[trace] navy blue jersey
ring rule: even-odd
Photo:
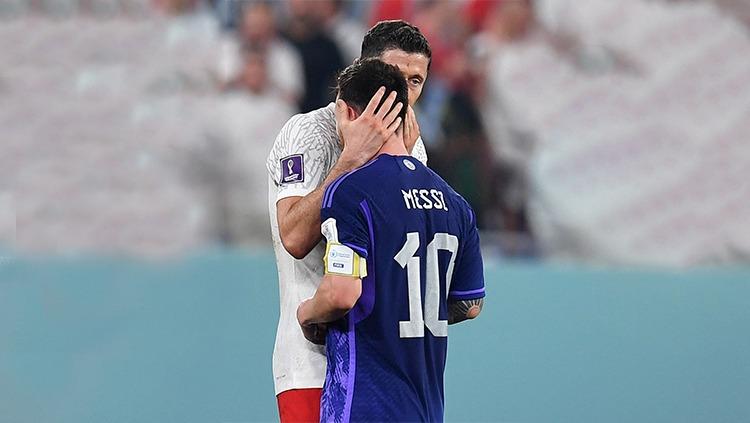
[[[382,154],[366,165],[337,179],[326,190],[321,211],[322,230],[328,241],[347,245],[367,260],[367,276],[362,279],[362,294],[355,306],[344,318],[330,324],[326,342],[328,366],[321,404],[321,422],[375,421],[442,421],[444,404],[443,378],[447,351],[447,299],[478,299],[484,296],[483,268],[475,216],[468,203],[435,173],[411,157]]]

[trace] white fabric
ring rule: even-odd
[[[323,386],[325,376],[326,360],[324,347],[315,345],[305,340],[296,318],[297,307],[304,300],[313,296],[323,276],[323,257],[326,247],[322,241],[302,260],[295,259],[284,249],[280,238],[275,204],[281,199],[294,196],[304,196],[313,191],[322,184],[341,153],[341,146],[336,132],[334,106],[331,102],[327,107],[292,117],[281,130],[268,157],[267,164],[269,187],[268,201],[272,237],[279,277],[280,313],[273,358],[273,371],[276,394],[292,389],[319,388]],[[304,180],[298,183],[280,184],[283,175],[281,158],[303,154]],[[413,156],[426,164],[427,159],[423,142],[419,139],[413,151]]]

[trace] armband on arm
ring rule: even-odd
[[[324,274],[329,275],[351,276],[362,279],[367,276],[367,270],[366,259],[361,257],[351,248],[345,245],[337,243],[328,243],[326,249],[326,253],[324,257]]]

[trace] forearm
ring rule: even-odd
[[[347,287],[355,289],[341,289],[342,285],[336,286],[330,277],[324,277],[323,281],[312,298],[302,303],[299,308],[298,313],[298,319],[300,324],[304,326],[335,321],[345,316],[353,306],[361,293],[361,282],[353,281],[347,282],[353,285]]]
[[[483,297],[478,299],[451,301],[448,304],[448,324],[450,325],[462,322],[463,321],[477,317],[481,311],[484,301]]]
[[[345,316],[349,309],[343,309],[335,307],[329,299],[316,293],[315,296],[301,305],[300,318],[300,322],[303,326],[330,322],[335,321]]]
[[[354,163],[343,156],[337,162],[321,185],[313,191],[301,198],[286,211],[278,215],[280,234],[282,242],[286,250],[293,256],[297,258],[303,258],[317,245],[321,238],[320,227],[320,210],[325,191],[330,184],[340,176],[356,167]]]
[[[294,257],[300,259],[306,256],[319,241],[321,237],[320,230],[320,207],[324,191],[324,187],[319,187],[305,196],[299,199],[294,205],[284,212],[279,212],[278,216],[280,237],[285,249]]]

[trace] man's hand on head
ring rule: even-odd
[[[412,152],[417,140],[420,136],[420,130],[413,108],[410,106],[408,106],[405,122],[403,126],[404,130],[404,141],[406,149],[410,153]]]
[[[361,166],[371,159],[394,132],[399,128],[402,119],[398,115],[404,105],[399,102],[394,105],[396,92],[391,92],[378,110],[378,105],[385,94],[385,88],[381,87],[371,99],[364,111],[355,120],[350,118],[347,104],[341,99],[337,99],[335,113],[337,125],[343,144],[341,159],[347,161],[354,168]]]

